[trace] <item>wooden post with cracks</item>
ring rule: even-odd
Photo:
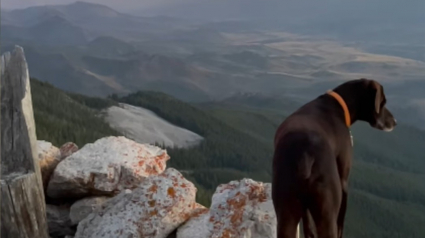
[[[1,96],[1,142],[0,146],[1,154],[1,178],[0,182],[1,190],[1,238],[48,238],[48,229],[46,219],[46,208],[40,169],[37,160],[35,125],[33,112],[28,68],[23,49],[17,45],[12,53],[5,53],[1,58],[1,76],[0,80]]]

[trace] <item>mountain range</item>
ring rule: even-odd
[[[424,128],[421,122],[424,117],[421,104],[416,103],[424,98],[420,88],[425,87],[425,57],[418,52],[425,51],[425,45],[405,41],[395,44],[390,42],[365,40],[361,42],[333,38],[324,30],[320,32],[324,37],[311,32],[304,34],[298,33],[316,25],[306,20],[307,27],[276,27],[254,17],[261,12],[254,12],[252,17],[238,17],[214,21],[201,21],[165,16],[140,17],[122,13],[103,5],[81,2],[66,5],[49,5],[1,12],[2,53],[9,50],[18,44],[24,47],[32,76],[42,79],[65,91],[103,97],[113,94],[123,96],[139,90],[151,90],[163,92],[188,102],[203,102],[223,99],[242,93],[256,93],[276,97],[284,95],[296,100],[305,100],[344,80],[363,77],[377,79],[385,86],[391,105],[398,118],[420,128]],[[384,14],[382,20],[370,19],[372,10],[368,9],[368,15],[363,21],[353,17],[346,25],[360,24],[356,31],[348,30],[345,35],[360,31],[359,37],[371,30],[360,25],[369,20],[375,24],[381,23],[388,16]],[[422,32],[420,26],[413,24],[404,30],[410,31],[409,36]],[[284,11],[309,11],[296,4]],[[248,2],[240,14],[246,14],[255,3]],[[276,9],[283,8],[279,2],[257,7],[267,9],[275,4]],[[412,11],[409,22],[422,18]],[[235,1],[228,11],[235,8],[241,2]],[[304,16],[310,19],[321,15],[317,14]],[[208,5],[192,3],[194,8]],[[333,10],[319,7],[317,12]],[[274,11],[270,11],[270,17],[275,18]]]
[[[85,31],[86,40],[91,40],[99,36],[117,36],[129,39],[139,39],[144,36],[139,31],[148,32],[156,32],[171,28],[179,24],[178,20],[170,18],[155,18],[137,17],[130,15],[120,13],[104,5],[81,2],[77,2],[67,5],[52,5],[31,7],[23,9],[19,9],[10,11],[2,11],[1,18],[2,26],[10,26],[21,27],[23,31],[29,31],[34,30],[34,26],[57,19],[59,26],[64,25],[72,25],[80,28]],[[49,28],[48,24],[45,28]]]

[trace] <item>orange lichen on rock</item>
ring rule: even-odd
[[[158,214],[158,210],[156,209],[155,209],[150,212],[149,213],[150,216],[156,216]]]
[[[150,207],[154,207],[156,203],[156,201],[155,200],[152,200],[148,201],[148,203]]]
[[[156,193],[158,189],[158,186],[155,184],[153,184],[148,190],[148,192],[152,193]]]
[[[173,198],[177,197],[176,196],[176,193],[173,187],[169,187],[167,191],[168,196],[172,197]]]

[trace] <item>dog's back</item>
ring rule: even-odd
[[[335,157],[333,150],[334,147],[331,143],[332,128],[326,129],[327,122],[323,121],[323,116],[311,108],[317,108],[315,100],[301,108],[286,119],[278,129],[275,138],[275,147],[273,159],[273,180],[279,181],[272,184],[278,184],[282,188],[278,188],[274,191],[280,191],[291,190],[303,197],[303,191],[307,191],[309,185],[316,179],[312,173],[313,165],[315,171],[325,169],[325,166],[331,166],[332,163],[326,162],[327,158],[331,159]]]
[[[272,195],[278,221],[283,220],[288,223],[288,219],[294,219],[292,225],[295,230],[299,220],[304,215],[303,212],[311,205],[309,199],[315,196],[315,189],[320,188],[320,184],[333,184],[330,186],[337,186],[338,171],[335,161],[335,143],[337,143],[334,135],[336,134],[335,129],[331,124],[336,119],[332,117],[332,113],[327,114],[326,103],[323,103],[323,98],[319,97],[301,108],[295,112],[284,121],[277,131],[275,138],[275,146],[273,162]],[[292,206],[291,210],[287,209]]]

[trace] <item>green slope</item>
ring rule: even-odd
[[[146,108],[153,111],[163,118],[174,124],[190,130],[206,138],[198,147],[192,149],[172,150],[177,156],[174,160],[173,165],[187,169],[218,168],[230,168],[247,172],[255,172],[259,170],[265,170],[270,172],[270,163],[264,163],[264,159],[270,157],[270,151],[268,146],[260,142],[246,133],[230,126],[198,107],[180,101],[165,94],[154,92],[140,92],[118,99],[122,102]],[[189,157],[179,157],[184,154]]]
[[[53,143],[56,146],[60,146],[65,143],[70,141],[75,143],[81,147],[85,144],[93,142],[98,139],[106,136],[115,135],[119,135],[119,133],[112,129],[99,115],[98,109],[109,106],[113,101],[96,98],[92,98],[73,94],[68,94],[54,87],[48,83],[42,82],[35,79],[31,79],[31,85],[32,97],[37,137],[40,140],[46,140]]]

